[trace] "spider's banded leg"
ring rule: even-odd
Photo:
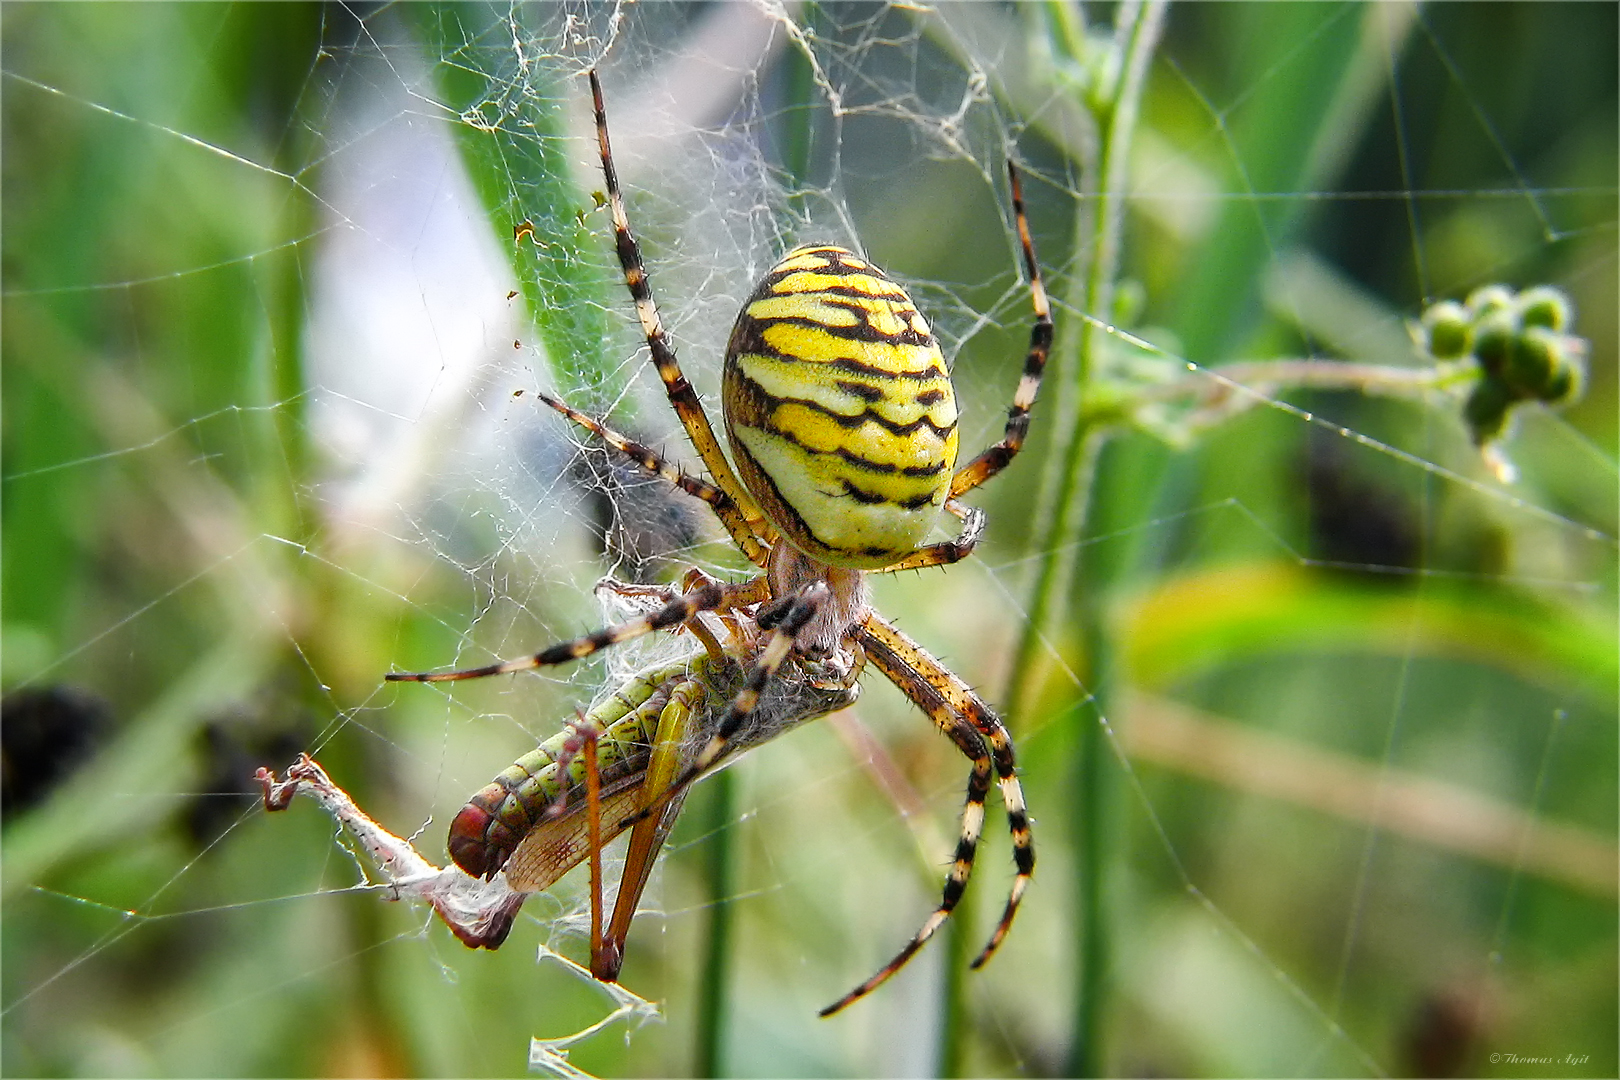
[[[667,603],[703,585],[720,582],[727,590],[727,599],[722,609],[727,610],[762,603],[769,598],[769,583],[766,576],[760,575],[739,583],[725,583],[697,567],[690,567],[682,576],[680,589],[669,586],[627,582],[608,576],[599,579],[595,587],[596,592],[608,591],[623,597],[655,597]]]
[[[670,799],[683,792],[720,758],[728,744],[748,720],[766,686],[792,651],[797,635],[827,602],[832,594],[824,582],[816,581],[808,585],[790,605],[761,652],[742,689],[738,692],[715,733],[686,770],[670,785],[669,789],[638,813],[620,823],[625,826],[639,822],[657,812]]]
[[[1029,425],[1029,414],[1037,396],[1054,333],[1047,297],[1041,277],[1023,204],[1019,174],[1010,159],[1007,164],[1017,228],[1030,281],[1035,320],[1021,378],[1009,410],[1003,438],[954,474],[949,495],[956,497],[982,484],[1004,469],[1022,448]]]
[[[726,611],[763,602],[769,597],[770,589],[768,577],[760,575],[741,582],[722,582],[698,567],[690,567],[682,577],[683,590],[689,592],[698,587],[711,584],[721,584],[727,590],[727,599],[721,610]]]
[[[742,511],[725,491],[705,480],[688,475],[649,447],[623,435],[544,392],[535,392],[541,401],[579,426],[590,432],[644,470],[708,504],[747,558],[757,566],[764,567],[768,556],[768,549],[750,527]]]
[[[595,592],[608,591],[624,597],[655,597],[668,603],[680,595],[717,580],[698,567],[690,567],[683,576],[680,591],[669,586],[626,583],[610,577],[599,579]],[[739,608],[748,608],[769,599],[770,587],[768,578],[763,574],[740,583],[726,583],[727,600],[714,614],[722,617]],[[712,630],[699,617],[686,622],[684,628],[702,643],[710,659],[717,663],[723,662],[725,650]]]
[[[676,795],[667,802],[663,811],[637,823],[629,841],[614,910],[604,936],[600,938],[600,953],[593,949],[592,974],[601,981],[615,982],[623,963],[626,939],[658,855],[680,812],[684,795]],[[685,745],[691,719],[702,703],[706,692],[701,682],[688,678],[675,686],[661,711],[642,790],[651,793],[662,792],[670,784],[679,765],[681,748]]]
[[[388,672],[384,677],[388,681],[407,681],[428,682],[451,681],[503,674],[563,663],[588,656],[601,649],[652,632],[680,625],[700,612],[718,609],[729,600],[730,587],[712,580],[676,599],[658,611],[605,628],[592,634],[548,647],[528,657],[475,668],[435,673]]]
[[[953,498],[948,498],[945,503],[945,509],[959,518],[964,524],[956,539],[924,547],[895,563],[875,572],[886,573],[952,564],[968,556],[976,547],[984,531],[986,516],[982,510],[962,504]]]
[[[769,598],[770,584],[767,576],[759,575],[745,582],[726,584],[727,601],[714,612],[721,620],[739,608],[745,609],[762,603]],[[685,624],[685,629],[702,643],[710,659],[717,664],[724,664],[727,650],[703,619],[695,617]],[[683,590],[687,592],[716,580],[700,568],[692,566],[683,577]],[[734,629],[727,634],[735,634]]]
[[[599,149],[615,233],[616,252],[653,360],[670,401],[702,461],[719,487],[730,497],[750,523],[757,524],[762,539],[774,539],[729,464],[693,388],[683,374],[662,323],[639,248],[631,232],[611,151],[604,102],[599,78],[594,68],[589,74]]]
[[[932,718],[936,724],[972,762],[955,856],[938,906],[909,941],[887,965],[836,1002],[820,1011],[820,1017],[830,1016],[877,989],[904,966],[950,916],[965,890],[970,878],[985,816],[985,801],[990,785],[993,762],[982,737],[972,723],[951,706],[943,693],[881,639],[866,634],[864,629],[855,631],[856,642],[884,675]]]
[[[874,613],[870,613],[855,637],[867,648],[868,656],[875,659],[874,648],[883,650],[934,690],[960,715],[966,718],[983,738],[991,754],[1008,819],[1016,873],[1003,914],[989,942],[970,965],[975,969],[986,963],[1008,933],[1022,897],[1032,877],[1035,862],[1030,823],[1016,767],[1012,738],[1000,718],[958,677],[903,632]],[[896,685],[909,694],[906,685],[896,681]],[[919,706],[927,708],[925,702],[913,697]]]

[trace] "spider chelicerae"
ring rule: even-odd
[[[872,664],[933,720],[972,763],[955,857],[937,907],[890,963],[821,1013],[828,1016],[873,991],[904,965],[950,916],[969,880],[992,778],[999,784],[1009,821],[1016,873],[1002,916],[972,967],[980,967],[1004,940],[1034,870],[1033,845],[1010,735],[1000,718],[962,679],[870,607],[866,575],[949,565],[969,555],[982,534],[986,516],[959,499],[1000,472],[1020,451],[1054,333],[1022,201],[1018,171],[1007,162],[1014,217],[1031,286],[1035,324],[1002,439],[957,469],[957,407],[946,361],[927,323],[903,288],[857,254],[831,244],[796,247],[767,272],[739,313],[724,356],[723,413],[736,467],[729,462],[665,332],[627,216],[612,157],[601,84],[590,72],[596,129],[619,261],[657,372],[709,479],[699,478],[548,395],[541,399],[642,468],[708,504],[741,552],[761,573],[739,582],[723,582],[693,568],[678,591],[616,586],[663,601],[647,614],[517,660],[445,673],[389,673],[388,680],[434,682],[482,677],[564,663],[653,631],[685,629],[707,650],[692,666],[640,675],[612,698],[624,707],[589,716],[509,770],[471,800],[451,825],[450,854],[467,874],[490,879],[504,868],[534,888],[537,875],[518,866],[536,861],[531,832],[545,833],[567,793],[583,736],[590,739],[591,858],[597,874],[602,832],[635,828],[613,925],[605,937],[593,926],[593,973],[616,979],[628,924],[653,858],[689,785],[738,749],[762,742],[784,726],[848,704],[863,665]],[[577,830],[564,841],[553,828],[540,856],[565,869],[581,860]],[[962,522],[954,540],[924,543],[942,508]],[[773,694],[790,702],[766,709]],[[704,705],[719,692],[728,703]]]

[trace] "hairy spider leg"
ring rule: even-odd
[[[878,988],[902,968],[950,916],[968,886],[980,838],[993,765],[984,740],[974,724],[950,706],[941,690],[932,684],[882,638],[858,631],[856,636],[871,663],[923,710],[972,762],[956,851],[944,886],[941,901],[910,940],[886,966],[837,1001],[820,1011],[821,1018],[831,1016]]]
[[[1016,225],[1031,286],[1032,301],[1035,317],[1022,374],[1009,411],[1003,439],[987,449],[953,476],[950,491],[952,497],[959,496],[984,483],[1004,469],[1022,448],[1028,431],[1030,411],[1036,399],[1053,339],[1054,327],[1025,212],[1018,169],[1009,158],[1007,165]]]
[[[671,403],[693,445],[716,484],[739,509],[741,520],[721,518],[734,540],[754,564],[763,567],[768,545],[776,536],[741,485],[723,451],[694,389],[685,377],[663,325],[651,289],[650,280],[637,243],[632,235],[611,151],[604,101],[599,76],[593,68],[589,73],[599,150],[615,233],[616,252],[653,360]]]
[[[970,965],[976,969],[986,963],[1005,937],[1032,877],[1035,863],[1031,829],[1026,804],[1018,778],[1012,739],[1001,718],[958,676],[902,631],[875,613],[870,613],[857,637],[870,651],[873,642],[879,642],[945,697],[947,703],[975,727],[990,750],[1007,815],[1016,874],[1004,910],[990,941]]]
[[[963,521],[963,527],[956,538],[927,546],[889,566],[873,572],[885,574],[928,567],[950,565],[967,557],[976,547],[982,536],[987,519],[983,510],[963,504],[954,498],[947,498],[943,508]]]
[[[435,673],[388,672],[384,677],[387,681],[441,682],[486,677],[560,664],[588,656],[604,648],[653,632],[681,625],[701,612],[723,608],[738,592],[751,590],[752,581],[738,585],[729,585],[710,579],[656,611],[603,629],[591,634],[550,646],[530,656],[475,668]]]
[[[973,762],[957,851],[940,903],[913,937],[885,967],[819,1014],[828,1017],[875,990],[895,974],[939,928],[954,910],[969,880],[981,830],[990,768],[994,767],[1006,807],[1015,856],[1016,876],[1002,916],[990,940],[971,965],[975,970],[986,962],[1005,937],[1034,869],[1033,843],[1022,792],[1017,778],[1011,740],[999,718],[959,679],[914,641],[874,613],[855,634],[869,660],[939,726]],[[963,726],[977,738],[971,741],[961,735]]]
[[[1017,230],[1031,284],[1031,294],[1035,317],[1022,375],[1011,404],[1003,438],[954,474],[945,508],[964,522],[960,534],[952,540],[929,545],[876,572],[887,573],[953,564],[969,556],[984,533],[985,517],[982,511],[961,504],[956,497],[979,486],[1003,470],[1021,450],[1028,431],[1030,411],[1036,399],[1053,339],[1053,325],[1022,198],[1020,174],[1010,159],[1007,164]]]
[[[535,395],[545,404],[598,438],[648,473],[665,481],[674,487],[707,503],[751,562],[762,567],[768,551],[751,530],[741,509],[723,489],[701,478],[690,475],[649,447],[624,435],[548,394],[536,390]]]

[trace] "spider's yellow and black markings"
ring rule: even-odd
[[[463,671],[389,674],[392,680],[444,681],[517,671],[569,661],[653,630],[687,628],[704,644],[710,658],[740,671],[734,697],[679,771],[643,782],[638,809],[612,826],[643,829],[666,819],[689,785],[728,753],[763,740],[755,708],[778,675],[805,680],[810,669],[840,671],[851,681],[868,660],[926,713],[972,763],[955,859],[937,908],[889,965],[826,1009],[827,1016],[872,991],[897,971],[949,917],[969,881],[992,779],[1001,787],[1017,870],[1001,919],[973,966],[981,966],[1005,938],[1034,869],[1032,840],[1010,736],[1000,719],[961,679],[869,607],[866,574],[952,564],[974,550],[985,516],[957,499],[1002,471],[1022,447],[1054,330],[1023,207],[1017,170],[1007,163],[1015,220],[1031,289],[1035,325],[1002,440],[957,469],[957,406],[944,355],[906,291],[868,261],[838,246],[810,245],[792,250],[768,272],[739,315],[725,355],[723,413],[737,468],[734,472],[666,336],[637,243],[631,234],[611,153],[600,82],[591,72],[597,134],[619,260],[655,365],[669,399],[711,480],[690,476],[651,451],[543,394],[543,400],[645,469],[709,504],[740,550],[763,574],[728,584],[693,570],[659,610],[521,659]],[[471,873],[493,876],[519,844],[499,793],[487,788],[454,825],[458,864]],[[709,611],[762,632],[723,646],[698,618]],[[956,539],[924,544],[942,508],[963,523]],[[615,957],[605,977],[614,977],[623,934],[603,947]],[[626,882],[644,880],[644,865],[626,869]],[[650,860],[658,844],[631,845]]]
[[[726,352],[723,393],[727,431],[745,484],[768,516],[798,550],[829,565],[881,570],[914,553],[936,520],[957,455],[957,406],[944,358],[925,321],[902,288],[853,253],[825,244],[796,248],[768,272],[739,315]]]

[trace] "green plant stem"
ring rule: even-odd
[[[1016,652],[1006,704],[1009,715],[1020,716],[1040,638],[1055,598],[1062,595],[1074,561],[1072,546],[1083,530],[1088,460],[1096,451],[1089,446],[1094,428],[1084,422],[1082,410],[1096,365],[1095,358],[1104,330],[1087,319],[1063,335],[1076,351],[1059,365],[1056,408],[1046,414],[1056,424],[1051,460],[1061,463],[1043,478],[1037,534],[1041,558],[1029,614]],[[1107,313],[1111,306],[1122,232],[1127,158],[1149,62],[1162,26],[1165,4],[1152,2],[1133,9],[1137,19],[1126,35],[1127,51],[1124,71],[1110,115],[1103,119],[1103,149],[1098,165],[1103,181],[1096,195],[1092,220],[1078,222],[1077,248],[1088,236],[1096,237],[1088,270],[1077,281],[1079,296],[1071,288],[1070,305],[1084,311]]]
[[[1435,367],[1403,367],[1308,359],[1288,359],[1271,361],[1239,362],[1200,370],[1164,384],[1139,391],[1132,396],[1144,402],[1173,399],[1228,390],[1232,384],[1252,390],[1270,392],[1283,387],[1354,390],[1368,396],[1414,397],[1472,379],[1472,374],[1458,364]]]
[[[1008,697],[1008,713],[1020,716],[1030,695],[1038,651],[1054,608],[1068,590],[1091,500],[1098,459],[1108,428],[1088,422],[1082,410],[1096,375],[1106,324],[1087,319],[1067,335],[1075,344],[1072,359],[1062,365],[1052,460],[1062,463],[1044,477],[1037,537],[1041,559],[1026,624],[1015,657]],[[1099,1034],[1103,1005],[1101,989],[1107,968],[1108,927],[1102,904],[1101,871],[1107,858],[1103,756],[1106,750],[1098,717],[1106,706],[1098,693],[1108,651],[1100,598],[1107,590],[1106,574],[1086,572],[1086,594],[1078,612],[1084,686],[1091,691],[1093,709],[1079,716],[1076,767],[1078,783],[1071,825],[1080,850],[1073,895],[1079,912],[1074,1020],[1068,1073],[1079,1076],[1099,1076],[1104,1066]],[[1116,91],[1099,118],[1103,136],[1098,168],[1100,180],[1088,229],[1093,239],[1092,258],[1071,293],[1070,305],[1106,321],[1111,313],[1123,231],[1128,157],[1150,61],[1162,29],[1166,5],[1155,2],[1122,6],[1115,35],[1124,52]]]
[[[729,973],[733,926],[731,898],[734,894],[734,858],[732,822],[735,804],[735,780],[733,771],[725,768],[703,785],[709,799],[705,832],[709,839],[706,866],[708,909],[706,950],[700,975],[696,1041],[693,1076],[716,1077],[723,1075],[727,1015],[729,1010]]]
[[[1115,911],[1112,906],[1124,861],[1123,776],[1108,719],[1114,712],[1118,637],[1108,612],[1128,573],[1144,559],[1139,535],[1129,531],[1128,523],[1142,520],[1163,494],[1166,448],[1151,439],[1112,439],[1115,428],[1094,428],[1085,448],[1082,481],[1087,500],[1081,527],[1088,540],[1081,549],[1071,591],[1064,599],[1069,622],[1063,639],[1072,650],[1070,663],[1081,692],[1078,700],[1071,696],[1063,711],[1063,722],[1076,724],[1071,770],[1073,796],[1068,815],[1074,870],[1078,963],[1075,970],[1073,1039],[1067,1069],[1070,1075],[1095,1076],[1110,1072],[1104,1039],[1113,973]]]
[[[1116,847],[1112,814],[1115,773],[1106,766],[1110,749],[1105,732],[1112,650],[1101,608],[1105,574],[1093,570],[1089,559],[1082,565],[1081,584],[1092,585],[1079,605],[1089,698],[1084,707],[1072,711],[1078,725],[1074,765],[1075,793],[1070,823],[1075,859],[1074,891],[1078,905],[1079,927],[1073,1031],[1067,1072],[1075,1077],[1098,1077],[1106,1072],[1101,1038],[1106,984],[1112,965],[1113,947],[1109,914],[1105,902],[1105,876]],[[1092,442],[1100,448],[1100,438]]]

